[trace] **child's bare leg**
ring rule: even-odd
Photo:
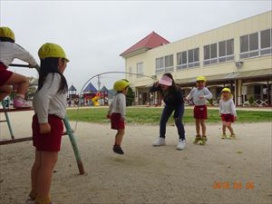
[[[201,119],[200,122],[202,130],[202,136],[206,136],[206,128],[205,119]]]
[[[51,152],[41,151],[40,154],[40,166],[37,177],[37,197],[35,201],[39,203],[45,203],[49,201],[50,203],[50,190],[53,172],[53,170],[57,161],[58,157],[58,152]]]
[[[223,121],[222,126],[222,132],[224,136],[226,133],[226,123],[227,122]]]
[[[41,163],[40,165],[41,159],[40,152],[36,150],[35,155],[35,160],[31,170],[31,186],[32,188],[30,193],[29,196],[31,199],[35,200],[37,195],[38,176],[39,171],[40,167]]]
[[[14,72],[6,83],[8,85],[18,85],[17,91],[17,95],[23,98],[24,98],[26,93],[29,86],[29,82],[28,78],[22,75],[15,73]]]
[[[199,134],[200,136],[200,119],[195,119],[196,132],[198,136]]]
[[[12,90],[10,85],[4,85],[0,87],[0,101],[1,101],[7,96],[11,94]]]
[[[115,139],[115,145],[117,145],[121,146],[122,140],[125,133],[125,130],[124,129],[120,129],[116,131],[118,132],[117,133]]]
[[[231,126],[231,122],[227,122],[226,125],[226,126],[229,130],[232,136],[233,134],[234,136],[234,132],[232,127]]]

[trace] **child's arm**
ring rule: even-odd
[[[48,113],[49,105],[51,100],[56,94],[58,90],[60,81],[61,79],[59,74],[55,74],[53,75],[49,75],[44,83],[42,88],[36,93],[35,98],[35,111],[38,117],[38,121],[40,125],[40,133],[47,133],[51,131],[51,128],[48,122]]]
[[[123,121],[125,119],[126,111],[126,96],[124,94],[120,94],[121,97],[119,99],[119,107],[120,113],[122,117]]]
[[[204,98],[207,99],[211,99],[213,96],[211,92],[210,92],[208,88],[205,87],[204,90]]]
[[[14,50],[14,57],[26,62],[29,63],[30,67],[38,67],[38,64],[31,54],[22,47],[17,44],[14,44],[15,49]]]
[[[111,116],[111,114],[113,106],[113,100],[110,104],[109,109],[107,113],[107,116],[105,117],[110,118]]]
[[[190,99],[191,101],[193,90],[195,89],[191,89],[189,93],[185,98],[185,100],[189,101]]]
[[[236,108],[233,100],[231,100],[231,110],[233,116],[234,114],[235,121],[237,117]]]

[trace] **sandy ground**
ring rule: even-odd
[[[126,134],[123,144],[124,156],[115,155],[112,151],[112,147],[115,131],[111,130],[108,125],[89,124],[80,122],[75,133],[86,173],[85,175],[79,175],[75,157],[68,136],[63,137],[62,149],[59,155],[59,160],[55,169],[51,191],[54,204],[127,203],[135,204],[142,203],[166,204],[183,203],[200,203],[229,204],[236,203],[247,204],[251,203],[257,204],[272,203],[271,149],[271,123],[239,124],[233,124],[237,135],[237,140],[220,140],[221,126],[217,124],[208,126],[208,142],[206,146],[192,144],[195,134],[194,125],[185,125],[187,140],[186,149],[180,152],[175,149],[177,142],[177,132],[174,126],[167,126],[167,145],[162,147],[152,147],[152,143],[158,135],[158,126],[139,126],[127,125]],[[30,171],[34,156],[34,149],[31,141],[0,146],[0,185],[1,189],[0,204],[17,204],[24,203],[30,188]],[[16,138],[31,135],[30,125],[32,112],[9,113],[10,115]],[[9,134],[6,124],[1,123],[0,136],[1,140],[9,138]],[[74,127],[75,123],[70,123]]]

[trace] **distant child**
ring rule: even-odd
[[[221,99],[219,105],[220,109],[219,110],[220,115],[221,113],[222,125],[222,130],[223,134],[222,135],[222,139],[226,139],[226,129],[227,127],[230,132],[230,139],[235,138],[235,136],[232,126],[231,128],[231,124],[236,120],[237,115],[235,105],[233,101],[233,97],[229,88],[223,88],[221,92]]]
[[[69,61],[64,51],[59,45],[52,43],[46,43],[39,49],[38,53],[41,65],[39,72],[38,87],[37,91],[34,96],[33,104],[35,113],[32,123],[33,139],[33,144],[36,148],[35,155],[35,160],[31,172],[32,189],[29,195],[30,199],[26,203],[45,204],[52,204],[50,196],[50,188],[52,180],[53,170],[58,159],[58,154],[60,150],[63,131],[63,124],[62,120],[66,114],[67,90],[68,92],[67,82],[63,74]]]
[[[13,100],[14,108],[29,108],[30,106],[25,99],[25,95],[29,86],[29,82],[28,78],[22,75],[7,70],[9,66],[15,58],[19,59],[28,63],[29,63],[29,67],[38,67],[37,63],[31,54],[19,45],[15,43],[15,36],[12,30],[8,27],[0,27],[0,102],[7,96],[11,94],[12,90],[11,85],[17,86],[17,92]]]
[[[111,119],[111,128],[117,130],[117,132],[115,138],[115,142],[113,147],[113,151],[118,154],[124,154],[124,153],[121,147],[122,140],[125,133],[125,124],[126,104],[126,95],[128,90],[129,84],[128,80],[123,79],[119,80],[114,83],[114,88],[117,92],[117,93],[110,105],[107,117]]]
[[[210,91],[205,87],[206,79],[204,76],[198,76],[196,79],[196,87],[192,89],[186,99],[188,101],[192,99],[194,105],[194,114],[196,129],[196,137],[194,141],[194,145],[200,142],[200,145],[205,145],[206,141],[207,141],[205,120],[207,119],[207,111],[206,100],[211,99],[212,95]],[[202,129],[202,136],[200,133],[200,129]]]

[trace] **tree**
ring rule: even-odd
[[[128,90],[126,97],[126,105],[128,106],[132,106],[135,98],[135,94],[132,89],[133,88],[129,87]]]

